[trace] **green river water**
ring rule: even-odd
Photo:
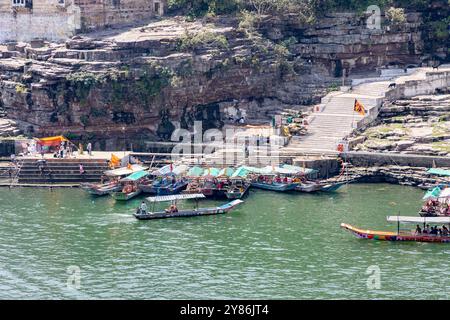
[[[415,215],[421,204],[422,191],[413,188],[382,184],[347,185],[336,193],[315,195],[301,194],[281,194],[263,191],[253,191],[242,206],[228,215],[149,221],[136,221],[132,214],[142,198],[118,205],[111,197],[93,198],[78,189],[0,189],[0,298],[39,299],[269,299],[372,299],[412,298],[419,299],[450,299],[449,268],[450,245],[442,244],[378,242],[358,239],[340,229],[340,223],[345,222],[366,228],[395,230],[396,226],[389,225],[384,217],[393,214]],[[366,272],[369,266],[378,266],[380,270],[380,289],[368,289]],[[67,285],[75,282],[70,279],[73,268],[79,271],[79,286]],[[219,202],[203,201],[202,205],[209,206]]]

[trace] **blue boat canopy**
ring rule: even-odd
[[[215,177],[219,176],[220,172],[220,169],[214,168],[209,168],[204,170],[203,176],[208,177],[206,176],[211,176]]]
[[[193,177],[199,177],[203,174],[204,170],[203,168],[196,166],[195,166],[188,170],[188,172],[187,175]]]
[[[137,181],[149,175],[149,172],[145,171],[138,171],[140,172],[136,172],[125,178],[120,181],[124,182],[132,182]]]

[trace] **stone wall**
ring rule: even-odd
[[[450,157],[440,157],[432,156],[412,155],[385,153],[357,152],[348,152],[340,155],[340,157],[354,166],[361,167],[372,167],[393,166],[416,167],[421,167],[430,168],[434,166],[439,167],[450,167]]]
[[[157,15],[163,15],[167,0],[66,0],[61,4],[56,0],[34,0],[31,8],[11,6],[11,0],[0,0],[0,43],[11,41],[21,41],[28,42],[36,38],[41,38],[52,41],[65,40],[80,31],[94,30],[112,26],[137,23],[141,23]]]
[[[112,26],[136,23],[137,22],[141,23],[156,15],[163,15],[166,4],[164,0],[74,0],[76,5],[77,5],[81,8],[82,28],[85,31]]]

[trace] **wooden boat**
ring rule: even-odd
[[[185,189],[188,184],[188,182],[184,180],[179,180],[174,183],[172,183],[166,186],[158,187],[160,188],[155,188],[157,195],[173,195],[178,193]]]
[[[133,191],[129,193],[121,192],[123,191],[117,192],[115,192],[111,193],[111,195],[115,200],[120,201],[127,201],[131,199],[136,197],[142,193],[142,190],[140,189],[135,190],[137,191]]]
[[[267,190],[279,192],[284,192],[291,191],[296,189],[298,185],[298,183],[278,183],[274,182],[274,183],[253,182],[252,182],[250,187]]]
[[[176,218],[187,217],[204,216],[224,214],[228,213],[232,210],[237,206],[244,202],[241,200],[235,200],[231,202],[221,206],[208,208],[198,208],[198,201],[195,209],[179,210],[178,209],[171,211],[166,210],[164,211],[156,211],[142,212],[139,207],[134,215],[138,220],[150,220],[159,219]],[[162,196],[147,198],[147,202],[148,201],[154,204],[158,202],[172,202],[172,206],[176,201],[181,200],[193,199],[197,200],[206,197],[202,194],[183,194],[181,195]]]
[[[152,180],[147,180],[149,181],[144,181],[138,184],[138,188],[142,190],[143,193],[154,194],[156,193],[156,190],[154,186],[153,185],[154,181]]]
[[[295,189],[295,190],[308,193],[315,192],[322,190],[323,185],[317,182],[307,181],[299,184],[298,185]]]
[[[336,191],[341,187],[350,182],[344,181],[338,182],[324,183],[312,181],[305,181],[307,182],[302,182],[297,186],[296,190],[301,192],[305,192],[308,193],[321,191],[322,192],[332,192]]]
[[[425,225],[428,224],[441,225],[446,224],[450,224],[450,217],[436,217],[432,218],[416,217],[412,217],[392,216],[386,218],[390,222],[397,222],[398,226],[396,232],[384,231],[376,231],[357,228],[351,225],[343,223],[341,224],[341,228],[345,229],[357,237],[363,239],[367,239],[385,241],[402,241],[446,243],[450,243],[450,236],[444,236],[420,233],[422,234],[417,234],[413,231],[408,231],[400,230],[400,223],[421,224]]]
[[[344,181],[340,182],[336,182],[323,185],[322,184],[322,189],[321,187],[320,191],[327,192],[332,192],[336,191],[341,187],[351,182],[349,181]]]
[[[149,175],[149,172],[143,171],[138,171],[123,179],[119,181],[122,189],[120,191],[111,193],[111,196],[117,201],[127,201],[141,194],[142,190],[138,187],[139,183]]]
[[[245,182],[242,182],[242,184],[233,184],[230,186],[225,194],[228,199],[242,199],[248,192],[250,188],[250,184]]]
[[[88,192],[90,194],[96,196],[104,196],[109,194],[113,192],[117,192],[121,190],[122,186],[118,183],[97,184],[85,183],[87,184],[81,184],[80,187],[84,190]]]

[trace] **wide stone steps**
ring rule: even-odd
[[[39,168],[38,159],[24,159],[21,165],[21,168],[19,172],[18,183],[25,184],[75,184],[85,182],[99,182],[104,172],[109,169],[105,160],[87,159],[46,159],[42,172]],[[80,174],[79,169],[79,164],[83,164],[84,174]]]

